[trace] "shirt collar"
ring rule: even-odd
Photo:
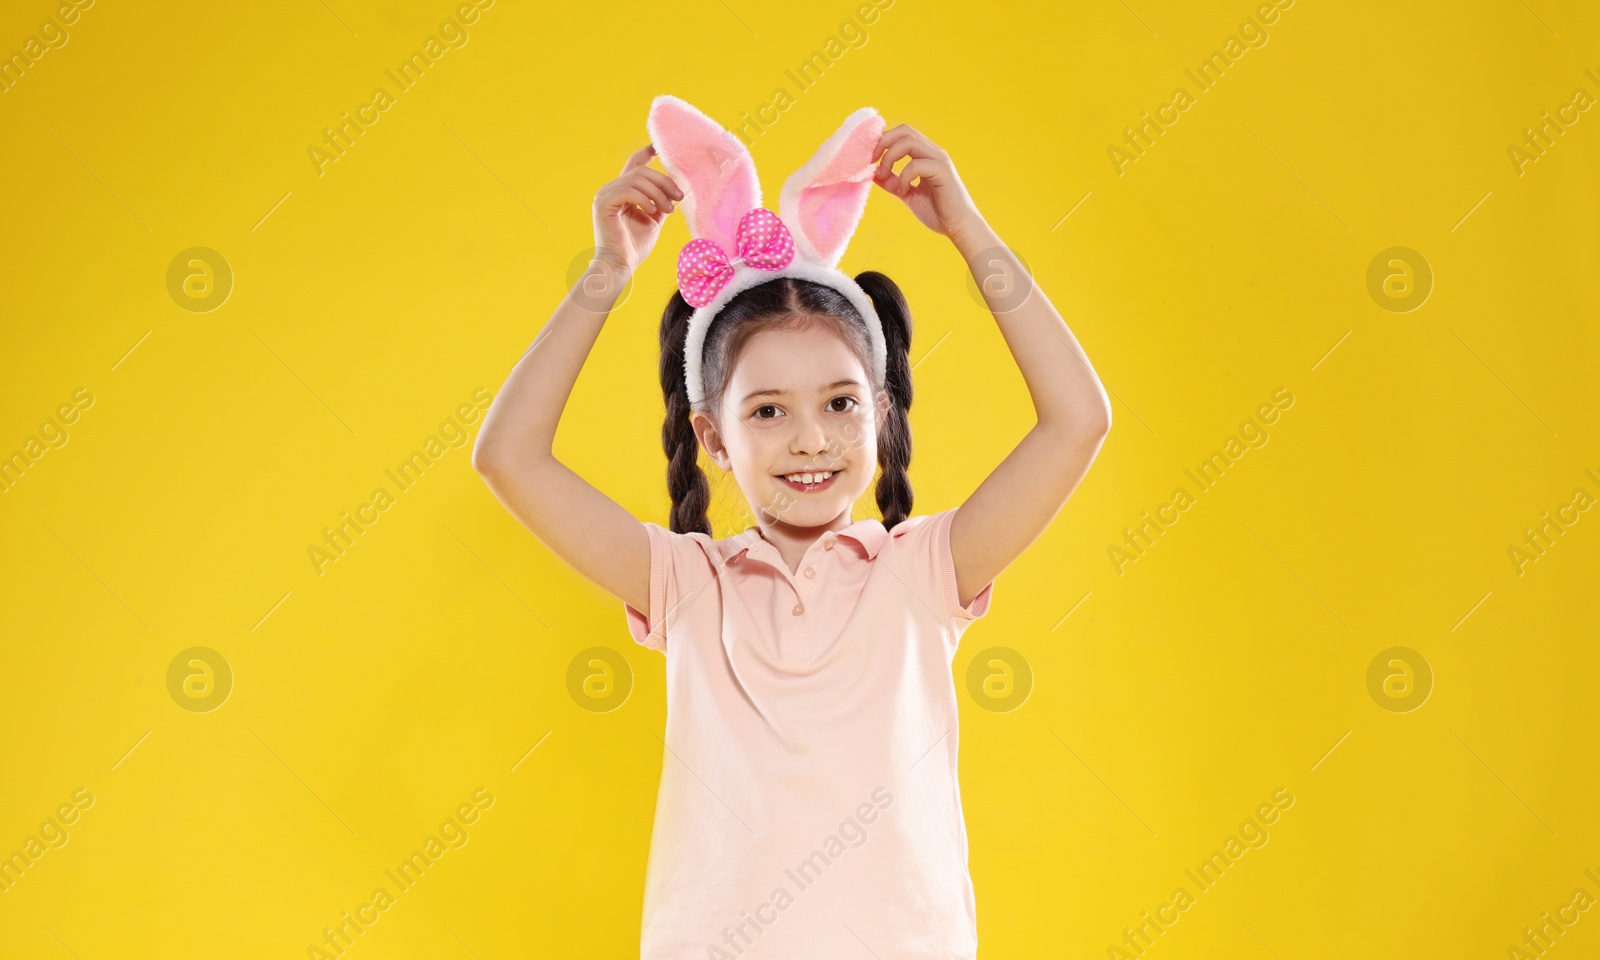
[[[867,518],[854,522],[841,530],[824,533],[820,539],[825,542],[830,538],[852,541],[861,547],[868,559],[874,559],[890,534],[880,521],[874,518]],[[717,543],[723,561],[727,562],[761,545],[766,549],[775,551],[776,547],[762,537],[759,526],[752,525],[740,533]]]

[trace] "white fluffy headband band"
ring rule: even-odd
[[[886,123],[871,106],[853,112],[810,160],[784,181],[776,216],[761,207],[761,191],[753,160],[743,143],[698,109],[673,95],[655,97],[646,123],[649,137],[666,170],[686,195],[681,203],[692,239],[679,254],[679,289],[695,309],[689,323],[684,352],[688,399],[697,406],[704,398],[701,371],[706,333],[714,317],[736,294],[779,276],[807,280],[834,288],[851,301],[866,322],[873,355],[873,378],[881,383],[886,372],[886,345],[880,320],[866,291],[836,267],[862,216],[873,183],[874,153]]]

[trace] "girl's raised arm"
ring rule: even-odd
[[[644,524],[553,456],[553,439],[563,410],[577,378],[618,295],[657,240],[663,222],[685,195],[668,175],[645,166],[655,152],[648,145],[629,157],[620,176],[596,191],[593,211],[596,254],[585,274],[562,301],[508,377],[488,411],[473,448],[472,465],[507,509],[559,557],[592,581],[640,611],[649,609],[650,546]]]
[[[1081,346],[1025,268],[977,212],[947,154],[915,129],[903,124],[885,131],[874,154],[882,151],[874,181],[906,203],[922,223],[951,240],[971,270],[1022,373],[1036,410],[1037,424],[956,511],[949,533],[959,602],[965,605],[1046,529],[1087,472],[1112,424],[1109,398]],[[891,167],[908,156],[911,160],[897,173]]]

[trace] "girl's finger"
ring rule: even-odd
[[[950,156],[922,134],[906,125],[904,132],[892,139],[887,136],[882,140],[891,148],[886,150],[880,170],[887,170],[902,157],[915,157],[927,160],[949,160]]]
[[[657,186],[644,179],[628,176],[619,179],[607,185],[607,190],[612,194],[613,208],[618,209],[637,204],[646,212],[653,215],[660,212],[663,216],[670,211],[671,203]]]
[[[608,193],[604,210],[607,215],[626,211],[633,206],[638,206],[648,215],[655,217],[660,211],[653,199],[634,185],[622,185]]]
[[[680,201],[684,199],[684,192],[669,175],[649,168],[643,168],[637,175],[646,177],[660,187],[669,198],[675,201]]]
[[[920,147],[920,151],[915,155],[941,160],[948,160],[948,154],[922,132],[906,124],[906,129],[912,138]]]
[[[902,123],[885,129],[880,136],[885,139],[903,133],[909,129],[907,125]]]
[[[622,169],[623,174],[646,163],[654,156],[654,144],[648,144],[629,156]]]
[[[886,173],[902,158],[907,155],[905,148],[908,135],[904,133],[890,134],[886,132],[879,142],[878,147],[882,152],[882,157],[878,162],[874,177],[881,177]]]
[[[942,181],[942,165],[940,161],[929,158],[916,158],[905,165],[896,175],[905,185],[911,185],[912,181],[920,177],[926,182],[938,183]]]
[[[630,185],[651,199],[654,204],[654,212],[658,211],[664,214],[672,212],[674,205],[660,186],[649,180],[639,179],[631,181]]]
[[[888,171],[900,160],[907,157],[928,158],[939,158],[939,151],[913,130],[907,128],[902,132],[891,137],[886,134],[880,141],[879,146],[884,152],[876,173],[880,175]]]
[[[874,179],[881,187],[897,197],[903,197],[910,188],[898,175],[892,172],[888,172]]]

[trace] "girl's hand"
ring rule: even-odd
[[[874,174],[874,182],[906,203],[921,222],[932,230],[953,240],[958,240],[964,232],[983,225],[983,220],[957,174],[948,154],[909,125],[901,124],[884,131],[876,148],[883,152]],[[912,158],[897,174],[892,169],[893,165],[906,157]]]
[[[675,209],[675,202],[684,199],[684,194],[671,177],[645,166],[655,154],[653,145],[647,145],[628,157],[620,176],[600,187],[594,198],[593,217],[596,252],[593,257],[629,277],[654,246],[666,217]]]

